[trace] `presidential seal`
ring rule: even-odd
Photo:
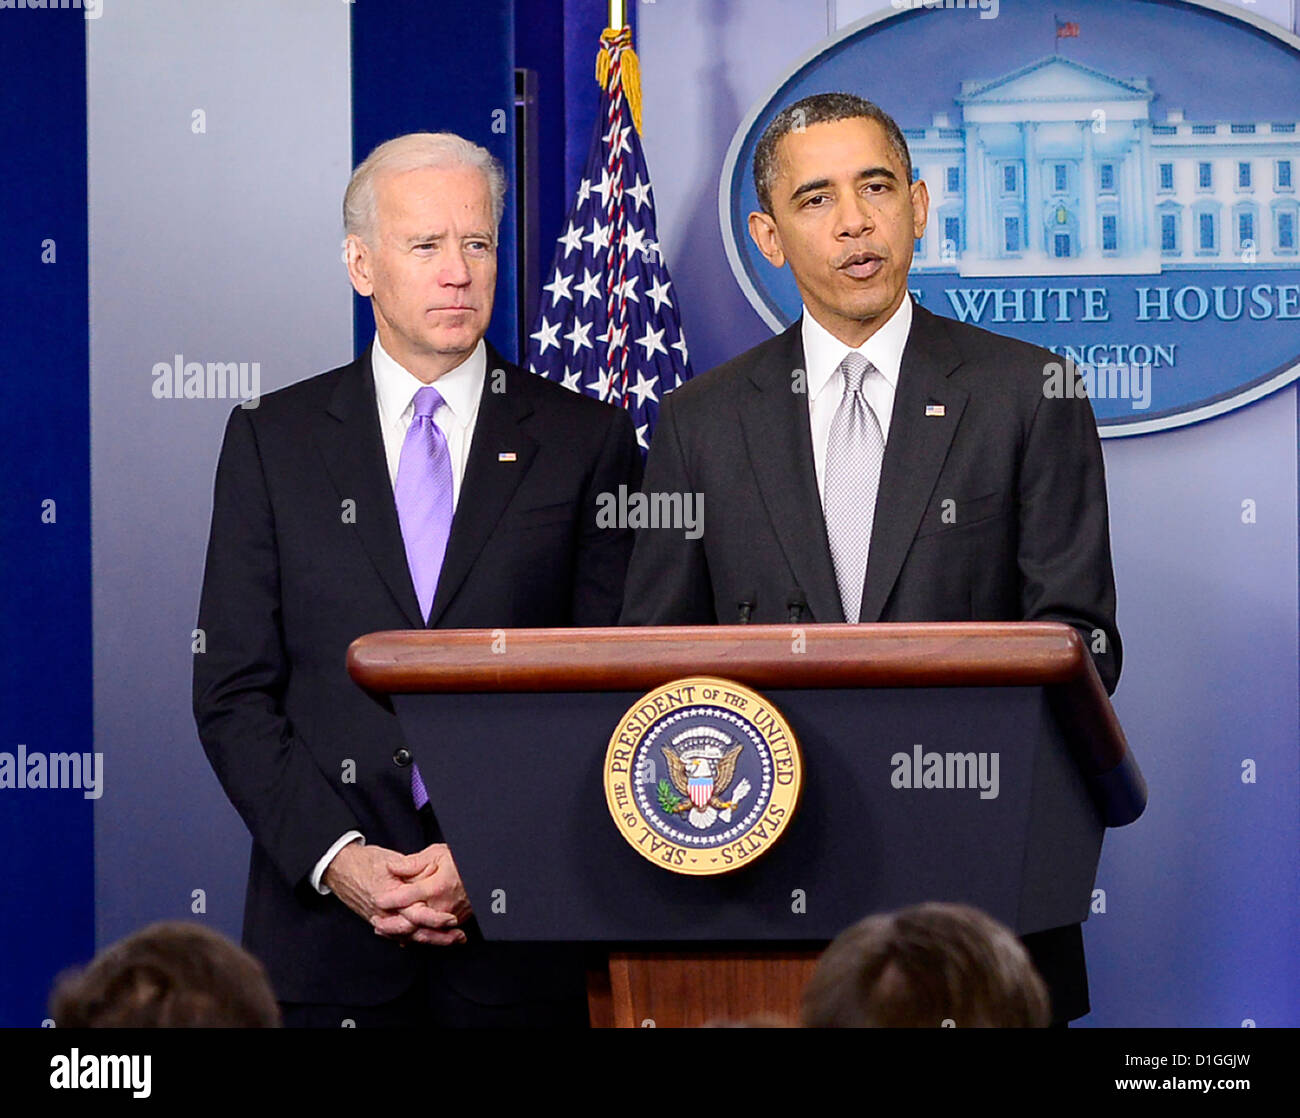
[[[670,682],[643,697],[624,715],[610,740],[603,770],[608,808],[623,837],[642,856],[675,873],[694,875],[722,874],[739,869],[764,853],[783,834],[797,807],[802,781],[802,761],[794,734],[776,707],[754,691],[721,678],[695,677]]]

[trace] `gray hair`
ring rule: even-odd
[[[419,132],[402,135],[378,145],[354,171],[345,193],[343,204],[344,227],[347,234],[357,236],[368,243],[372,241],[376,216],[376,182],[380,175],[402,173],[427,167],[444,168],[463,166],[478,169],[484,174],[491,195],[494,229],[498,226],[504,211],[505,177],[501,163],[486,149],[454,133]]]
[[[891,147],[905,169],[906,178],[905,187],[912,181],[912,167],[909,150],[902,132],[894,120],[874,103],[855,95],[841,92],[813,94],[782,110],[765,129],[755,149],[753,168],[753,179],[759,202],[764,212],[772,214],[771,187],[777,173],[777,152],[780,141],[792,131],[802,131],[809,125],[859,118],[874,120],[884,128]]]

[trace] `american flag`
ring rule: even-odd
[[[1056,39],[1075,37],[1079,37],[1080,32],[1080,28],[1078,23],[1074,21],[1062,21],[1056,17]]]
[[[653,198],[646,163],[622,80],[623,54],[630,49],[630,33],[626,29],[601,35],[610,60],[601,98],[599,118],[584,173],[548,274],[528,350],[529,371],[629,410],[644,453],[654,429],[662,396],[692,376],[675,290],[658,245]]]

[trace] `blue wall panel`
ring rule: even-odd
[[[91,752],[89,448],[85,27],[81,11],[5,11],[0,44],[0,143],[5,165],[0,181],[0,213],[4,214],[5,267],[0,270],[0,352],[4,353],[5,405],[0,411],[0,575],[4,581],[0,626],[0,753]],[[0,1026],[37,1026],[44,1017],[49,980],[57,971],[90,955],[93,943],[92,802],[78,789],[1,788],[0,843],[4,864],[0,893]],[[54,523],[41,522],[45,501],[54,501]],[[41,262],[45,241],[53,241],[54,262]]]
[[[504,0],[478,4],[412,4],[407,0],[369,0],[352,8],[353,164],[359,163],[378,144],[401,134],[417,131],[452,131],[486,148],[502,161],[508,185],[514,178],[514,5]],[[488,338],[507,359],[517,359],[517,318],[515,306],[515,225],[512,200],[509,195],[499,234],[497,290]],[[355,333],[358,350],[367,344],[375,331],[369,300],[356,299]]]

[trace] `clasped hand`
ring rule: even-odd
[[[448,845],[435,842],[414,854],[404,855],[385,848],[353,842],[339,851],[324,874],[324,883],[352,910],[370,923],[377,934],[404,944],[412,942],[443,946],[465,942],[466,936],[460,926],[473,912]]]

